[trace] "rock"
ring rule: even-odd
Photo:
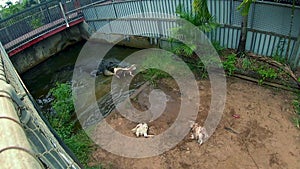
[[[90,74],[92,77],[96,77],[98,74],[98,70],[94,70],[90,72]]]

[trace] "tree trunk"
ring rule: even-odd
[[[243,16],[243,19],[241,25],[241,32],[240,39],[237,51],[238,56],[240,56],[244,54],[245,52],[246,43],[247,33],[248,16],[248,15],[245,16]]]
[[[287,62],[287,63],[291,64],[290,61],[291,61],[289,57],[290,50],[291,36],[293,24],[294,15],[295,11],[295,0],[293,0],[292,5],[291,15],[290,28],[288,35],[289,39],[288,40],[287,50],[286,53],[285,58]]]

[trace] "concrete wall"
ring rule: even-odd
[[[167,50],[171,50],[172,46],[176,45],[178,43],[173,42],[172,44],[168,39],[164,38],[152,38],[144,36],[131,35],[125,36],[121,34],[113,33],[107,33],[97,32],[88,40],[100,43],[107,43],[119,46],[123,46],[127,47],[144,49],[149,48],[159,48]]]
[[[114,39],[124,39],[115,45],[138,48],[160,48],[170,50],[171,46],[170,42],[165,39],[161,38],[152,38],[141,36],[126,36],[119,34],[109,34],[97,32],[97,34],[91,35],[94,33],[90,26],[84,22],[84,23],[79,24],[47,38],[15,55],[10,58],[14,65],[17,71],[21,74],[32,68],[52,56],[56,54],[65,49],[65,48],[85,39],[86,40],[95,40],[104,43],[114,43]]]
[[[92,33],[91,29],[89,29],[89,26],[84,22],[66,29],[52,36],[47,38],[40,42],[30,47],[15,55],[10,58],[18,72],[23,73],[49,58],[50,57],[66,48],[67,47],[76,43],[84,39],[88,39]]]

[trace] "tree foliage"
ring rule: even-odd
[[[247,16],[249,12],[251,4],[252,4],[252,2],[256,1],[254,0],[243,0],[243,2],[239,5],[237,9],[241,11],[242,16]]]
[[[179,5],[176,10],[176,13],[182,18],[190,22],[196,26],[201,30],[205,32],[209,32],[217,27],[218,25],[214,18],[210,13],[208,9],[207,2],[207,0],[194,0],[193,3],[192,7],[193,7],[192,11],[189,12],[185,11],[182,5]]]
[[[2,6],[1,4],[0,7],[0,13],[1,19],[7,18],[8,17],[23,10],[25,7],[24,8],[23,4],[19,3],[14,4],[13,5],[11,1],[7,1],[6,4],[7,5]]]
[[[208,9],[207,2],[207,0],[194,0],[192,6],[192,11],[185,11],[184,6],[180,5],[177,7],[176,12],[179,16],[181,18],[193,24],[191,25],[187,24],[183,22],[184,23],[179,23],[179,27],[173,29],[172,32],[175,37],[184,37],[185,40],[190,42],[187,42],[187,44],[181,44],[177,45],[173,48],[173,52],[179,55],[182,55],[188,57],[192,56],[193,52],[197,49],[197,45],[195,39],[195,30],[194,32],[195,27],[199,28],[201,31],[205,32],[209,32],[218,27],[219,24],[215,21],[215,19],[210,13]]]
[[[11,1],[7,1],[4,6],[0,5],[0,15],[1,19],[4,19],[25,9],[33,6],[38,4],[38,1],[36,0],[25,0],[23,1],[21,2],[23,3],[16,2],[14,5]]]

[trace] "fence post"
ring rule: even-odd
[[[93,5],[94,12],[97,19],[97,20],[101,18],[99,17],[95,6]]]
[[[163,35],[162,25],[162,21],[161,20],[157,20],[159,21],[156,21],[158,26],[158,33],[159,35],[157,36],[161,37],[161,35]]]
[[[7,27],[5,27],[5,32],[7,36],[7,38],[8,36],[10,43],[13,39],[9,33]]]
[[[230,16],[229,20],[229,24],[232,25],[232,20],[233,16],[232,16],[234,11],[232,10],[234,9],[233,4],[233,0],[230,0],[230,10],[229,8],[230,12],[230,14],[229,18]]]
[[[131,19],[127,21],[129,21],[130,27],[132,34],[130,35],[134,35],[134,32],[131,20]]]
[[[297,68],[299,64],[300,54],[297,58],[297,54],[300,53],[300,27],[299,30],[297,39],[296,44],[293,51],[292,55],[291,60],[295,62],[292,64],[292,68]]]
[[[141,9],[142,16],[144,19],[144,11],[142,3],[142,0],[139,0],[140,9]]]
[[[114,10],[115,17],[118,18],[118,17],[115,6],[115,1],[113,0],[112,2],[112,6]]]
[[[45,4],[46,10],[46,14],[49,19],[47,23],[51,23],[52,21],[52,20],[49,10],[48,4],[49,3]]]
[[[69,27],[69,24],[64,10],[61,2],[59,2],[59,5],[63,16],[66,23],[66,26]]]
[[[250,24],[251,25],[250,28],[252,31],[253,27],[254,19],[255,11],[255,7],[256,3],[254,2],[251,3],[252,7],[251,20],[250,19],[251,23],[249,23],[249,15],[248,18],[248,28]],[[253,30],[252,35],[252,36],[250,44],[251,44],[250,47],[250,51],[254,52],[255,47],[256,46],[252,44],[256,44],[253,42],[257,40],[256,39],[257,33],[256,34]],[[249,31],[249,30],[247,27],[248,31],[247,29],[247,35]],[[255,34],[255,40],[254,37],[254,32]],[[250,10],[249,11],[250,13]]]

